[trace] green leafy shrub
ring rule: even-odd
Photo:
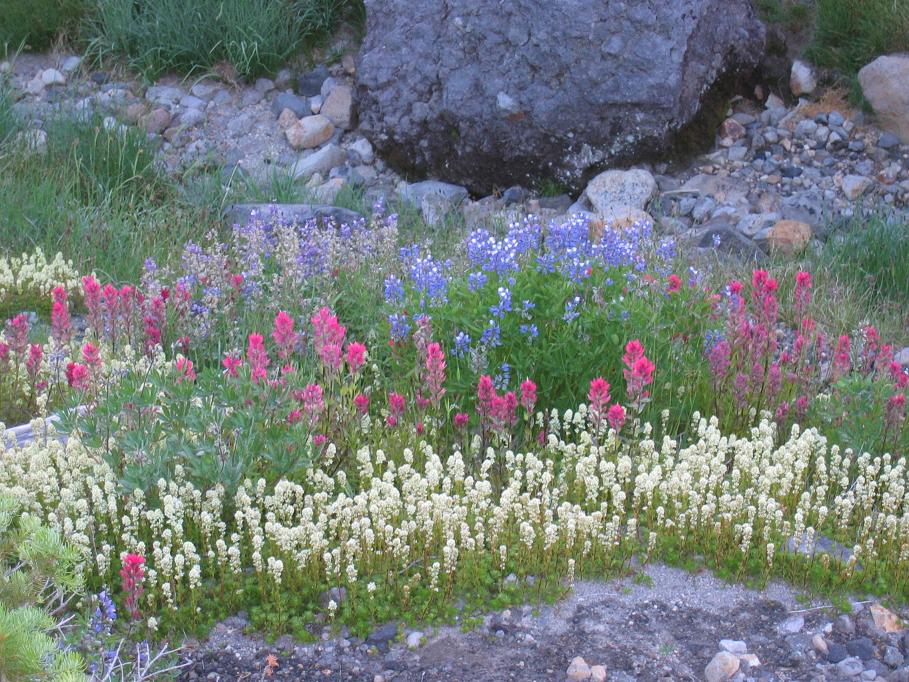
[[[4,0],[0,20],[0,49],[5,44],[8,50],[15,50],[21,45],[34,50],[46,49],[61,34],[74,34],[89,5],[89,0]]]
[[[815,39],[808,52],[809,57],[821,66],[836,68],[847,74],[855,74],[859,69],[879,55],[909,49],[909,4],[903,0],[817,0]]]

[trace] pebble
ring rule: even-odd
[[[719,644],[721,649],[730,653],[737,654],[745,654],[747,651],[747,646],[744,641],[736,640],[722,639]]]
[[[579,682],[590,679],[592,672],[590,667],[586,662],[583,657],[577,656],[570,663],[566,671],[567,678],[573,682]]]
[[[716,653],[707,665],[704,672],[707,682],[724,682],[732,678],[739,671],[741,663],[737,655],[724,651]]]
[[[788,618],[781,623],[778,628],[780,632],[785,633],[792,634],[800,632],[804,626],[804,616],[796,615]]]
[[[836,668],[838,673],[846,677],[856,677],[862,674],[864,667],[861,660],[856,657],[848,657],[836,663]]]
[[[420,631],[412,631],[407,635],[406,640],[406,644],[409,649],[417,649],[421,644],[424,637],[424,633]]]

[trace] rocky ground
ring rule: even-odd
[[[616,170],[594,179],[580,197],[537,195],[532,188],[511,187],[489,197],[470,197],[463,187],[432,181],[409,184],[389,170],[357,128],[353,56],[299,74],[285,69],[274,80],[262,78],[251,84],[210,77],[188,81],[167,76],[150,87],[110,73],[85,69],[76,56],[23,55],[6,67],[21,98],[17,106],[30,117],[34,129],[24,140],[39,150],[44,140],[43,123],[56,110],[99,114],[108,126],[138,125],[160,143],[160,160],[172,173],[203,166],[221,168],[225,176],[241,173],[264,182],[276,172],[292,174],[313,191],[313,201],[330,204],[346,183],[365,189],[371,196],[402,197],[420,208],[428,224],[441,224],[450,213],[461,213],[469,226],[487,223],[494,215],[506,218],[532,211],[546,219],[587,211],[595,223],[621,225],[650,216],[667,232],[699,245],[758,255],[772,247],[797,250],[860,210],[907,214],[909,205],[909,145],[873,126],[867,116],[849,106],[836,92],[819,93],[811,82],[812,95],[789,106],[774,94],[757,90],[753,98],[734,100],[709,152],[680,164],[641,165],[631,173]]]
[[[664,566],[648,566],[645,578],[578,583],[568,597],[552,606],[524,606],[486,615],[481,624],[466,632],[457,626],[415,629],[391,622],[375,629],[365,641],[325,628],[318,644],[300,644],[285,636],[272,645],[244,632],[247,622],[242,614],[218,624],[203,644],[189,644],[181,680],[243,680],[247,679],[492,682],[507,680],[706,680],[909,680],[909,668],[903,661],[909,654],[909,637],[891,612],[871,602],[855,602],[852,614],[840,614],[823,603],[803,604],[791,587],[773,583],[761,592],[725,583],[705,572],[694,575]]]

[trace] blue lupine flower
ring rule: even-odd
[[[519,328],[521,334],[527,335],[531,341],[538,337],[539,333],[538,328],[536,324],[522,324]]]
[[[403,300],[405,296],[405,292],[404,285],[398,277],[394,275],[390,275],[385,279],[384,288],[385,301],[394,305],[400,304]]]
[[[408,337],[411,327],[405,314],[394,313],[388,316],[388,320],[390,327],[390,334],[393,340],[398,341],[404,340]]]
[[[90,628],[97,634],[103,631],[109,633],[113,623],[117,618],[116,606],[106,591],[101,591],[96,597],[98,604],[90,621]]]
[[[436,305],[447,301],[447,294],[448,280],[444,272],[451,266],[449,262],[444,263],[434,260],[428,251],[424,257],[418,244],[400,248],[401,259],[407,268],[409,277],[415,290],[421,294],[420,304],[422,308],[426,303],[424,296],[429,298],[429,305]]]
[[[473,272],[468,275],[468,287],[470,291],[476,291],[484,287],[488,283],[488,278],[486,274],[482,272]]]
[[[565,312],[562,319],[567,322],[571,322],[578,317],[580,313],[577,311],[577,307],[580,305],[581,301],[580,297],[576,296],[571,300],[565,303]]]
[[[500,368],[500,372],[493,377],[493,383],[497,390],[502,391],[507,391],[510,383],[510,377],[511,369],[509,364],[503,362]]]
[[[456,357],[465,357],[469,354],[471,339],[469,335],[464,332],[460,332],[455,336],[454,343],[454,347],[452,354]]]
[[[490,320],[488,325],[484,330],[480,340],[480,343],[485,346],[492,348],[497,347],[501,344],[501,328],[498,323],[493,320]]]
[[[503,286],[498,289],[499,303],[490,307],[490,313],[497,318],[504,318],[507,312],[511,312],[511,291]]]

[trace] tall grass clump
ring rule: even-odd
[[[88,0],[4,0],[0,5],[0,47],[5,45],[8,50],[15,50],[22,46],[35,50],[45,49],[56,39],[62,35],[71,35],[75,33],[88,7]]]
[[[91,119],[60,118],[48,126],[49,158],[69,168],[74,192],[81,202],[87,206],[116,203],[132,205],[160,194],[164,186],[163,175],[156,165],[154,151],[145,134],[137,128],[105,126],[98,117]]]
[[[40,248],[49,255],[62,251],[78,270],[104,272],[117,281],[138,271],[147,256],[166,262],[174,244],[181,244],[205,229],[210,214],[206,206],[193,205],[179,196],[173,182],[156,166],[153,149],[140,131],[106,128],[97,120],[77,120],[61,118],[48,122],[46,149],[34,150],[11,140],[0,149],[0,256],[16,256]],[[4,110],[0,102],[0,140],[4,129]],[[8,126],[10,136],[14,136],[17,124],[12,117]]]
[[[0,149],[2,149],[3,145],[10,140],[19,129],[20,123],[13,108],[14,101],[8,83],[2,78],[0,78]]]
[[[140,4],[129,0],[99,0],[89,23],[89,53],[98,58],[126,59],[132,67],[152,77],[168,71],[192,72],[210,69],[223,62],[228,62],[242,79],[274,72],[305,44],[328,33],[349,9],[348,0],[206,0],[147,0]]]
[[[830,239],[819,257],[820,263],[828,269],[836,271],[841,278],[871,291],[878,302],[897,306],[903,309],[909,308],[909,225],[877,216],[866,222],[848,226],[846,230]]]
[[[838,69],[849,75],[855,74],[858,70],[877,56],[888,53],[909,50],[909,4],[903,0],[817,0],[815,39],[808,52],[809,57],[819,65]]]

